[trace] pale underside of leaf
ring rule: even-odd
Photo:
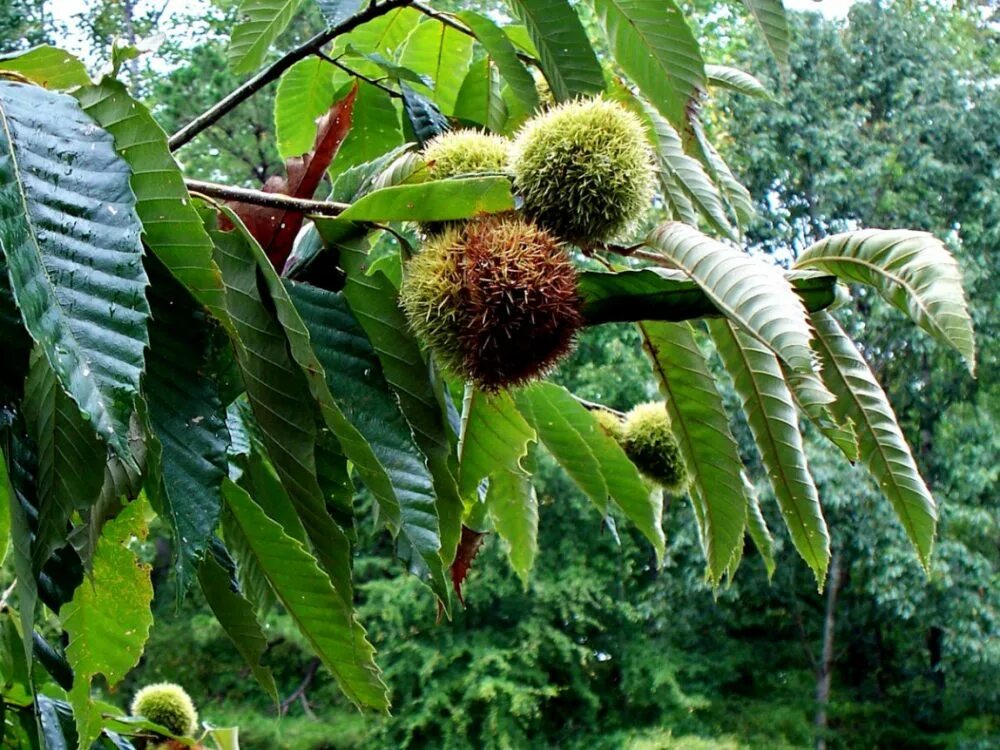
[[[937,520],[936,504],[920,473],[886,396],[858,350],[834,318],[828,312],[820,311],[811,316],[817,332],[817,341],[824,363],[823,377],[838,400],[832,407],[842,420],[849,418],[859,427],[858,436],[861,459],[893,507],[925,568],[929,567]]]

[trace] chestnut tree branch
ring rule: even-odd
[[[290,51],[255,75],[171,136],[168,143],[172,152],[184,145],[244,101],[278,78],[295,63],[314,54],[335,38],[351,31],[365,23],[396,9],[411,4],[412,0],[382,0],[382,2],[372,2],[359,12],[340,23],[324,30]]]
[[[231,186],[185,178],[185,184],[189,191],[225,201],[235,201],[272,208],[295,211],[310,214],[328,216],[336,216],[343,212],[350,205],[331,201],[321,201],[297,198],[277,193],[270,193],[259,190]]]

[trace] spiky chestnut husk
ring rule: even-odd
[[[579,244],[611,240],[631,229],[647,210],[653,194],[654,172],[652,156],[641,121],[633,114],[614,102],[596,98],[564,103],[534,117],[524,125],[514,141],[511,153],[511,168],[516,189],[523,199],[523,210],[526,215],[562,239]]]
[[[408,263],[400,300],[415,333],[435,355],[439,363],[453,374],[471,380],[482,390],[495,391],[525,382],[546,373],[571,350],[576,334],[582,324],[581,301],[577,292],[577,274],[564,250],[551,234],[513,214],[476,219],[461,227],[451,227],[427,242],[421,252]]]
[[[187,736],[193,734],[197,727],[198,715],[191,698],[183,688],[173,683],[156,683],[143,688],[135,695],[131,707],[131,713],[135,716],[141,716],[167,729],[172,733],[179,736]]]
[[[642,474],[672,493],[682,491],[688,484],[689,476],[678,442],[673,433],[665,402],[655,402],[637,405],[626,416],[622,429],[622,448]]]
[[[624,435],[622,420],[614,413],[606,409],[596,409],[593,413],[604,432],[621,444]]]
[[[464,129],[441,133],[426,144],[423,153],[430,176],[434,179],[444,179],[461,175],[482,173],[501,172],[506,170],[509,157],[510,142],[505,138],[471,129]]]

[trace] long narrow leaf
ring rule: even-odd
[[[902,230],[863,230],[830,236],[807,248],[799,257],[795,265],[800,268],[817,268],[836,275],[846,281],[863,283],[873,287],[882,297],[912,318],[914,322],[935,338],[956,349],[964,359],[971,375],[975,375],[975,345],[972,323],[962,286],[961,272],[955,259],[940,240],[927,233]]]
[[[858,435],[861,459],[893,507],[925,568],[929,567],[937,520],[936,504],[921,476],[886,396],[858,350],[831,315],[825,311],[812,314],[824,365],[823,377],[838,400],[832,407],[842,420],[851,419],[859,428]]]
[[[795,371],[809,373],[814,371],[814,355],[810,347],[811,335],[802,301],[794,294],[791,285],[778,268],[710,238],[693,228],[675,221],[662,225],[651,233],[647,242],[698,283],[710,300],[729,318],[764,343]]]
[[[778,360],[767,348],[726,320],[713,320],[708,325],[726,369],[730,373],[783,516],[797,550],[815,574],[818,584],[822,586],[830,558],[830,542],[817,491],[809,470],[793,397],[785,382]]]
[[[719,582],[742,546],[748,503],[737,445],[731,433],[721,397],[689,323],[655,323],[651,322],[638,324],[672,422],[673,428],[692,479],[690,492],[707,561],[709,578],[715,583]]]

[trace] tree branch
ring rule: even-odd
[[[284,55],[269,66],[255,75],[171,136],[168,142],[171,151],[180,148],[237,106],[270,83],[277,80],[285,71],[297,62],[314,54],[335,38],[351,31],[365,23],[398,8],[409,5],[413,0],[385,0],[379,3],[372,2],[359,12],[339,24],[326,29]]]
[[[413,8],[427,16],[466,35],[476,38],[474,32],[465,25],[451,17],[450,15],[436,11],[418,0],[414,0],[411,4]],[[530,65],[538,66],[538,61],[533,57],[515,49],[518,58]]]
[[[369,77],[341,62],[339,58],[333,58],[322,51],[317,51],[315,55],[335,66],[354,77],[364,81],[369,84],[384,91],[390,96],[394,98],[403,98],[401,93],[383,84],[380,80]]]
[[[191,179],[185,179],[185,184],[189,191],[210,197],[228,201],[236,201],[261,206],[310,214],[328,216],[337,216],[349,207],[349,204],[326,201],[320,201],[296,198],[281,194],[231,186]]]

